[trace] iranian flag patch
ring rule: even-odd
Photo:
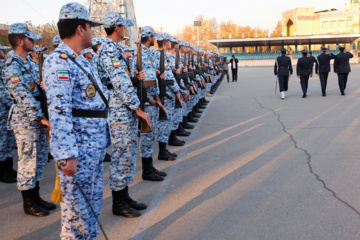
[[[61,81],[69,81],[69,72],[67,71],[57,71],[57,79]]]
[[[121,64],[119,60],[116,60],[112,61],[114,68],[121,67]]]
[[[12,83],[15,83],[20,81],[19,76],[17,75],[13,76],[11,76],[10,79]]]

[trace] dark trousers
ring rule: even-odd
[[[344,90],[345,91],[348,78],[349,73],[338,73],[338,83],[341,94],[344,94]]]
[[[225,74],[227,75],[227,80],[229,83],[229,75],[228,70],[223,70],[221,75],[220,78],[220,83],[222,81]]]
[[[237,69],[233,69],[232,67],[231,71],[232,69],[232,81],[237,81]]]
[[[309,76],[301,76],[300,78],[300,82],[303,93],[303,95],[306,95],[308,87]]]
[[[289,75],[285,75],[281,76],[280,75],[278,76],[279,82],[279,86],[280,92],[285,91],[289,90],[288,89],[288,83]]]
[[[320,72],[319,74],[321,86],[322,94],[325,95],[326,93],[327,82],[329,73],[327,72]]]

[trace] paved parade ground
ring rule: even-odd
[[[308,97],[303,100],[299,80],[296,76],[292,76],[285,101],[274,95],[275,79],[272,67],[251,67],[239,69],[239,79],[237,83],[227,83],[225,79],[205,110],[190,137],[184,138],[187,144],[183,147],[171,148],[180,156],[173,162],[155,161],[156,167],[167,172],[168,176],[164,182],[141,181],[141,162],[139,158],[134,184],[129,187],[132,198],[149,205],[142,217],[131,219],[112,215],[112,199],[108,184],[109,164],[105,162],[105,185],[103,206],[100,219],[109,238],[113,240],[129,239],[134,240],[147,239],[176,240],[196,239],[201,240],[223,239],[260,240],[357,240],[360,234],[360,64],[354,64],[350,74],[345,97],[339,93],[336,74],[330,73],[326,98],[321,96],[320,84],[317,74],[309,82]],[[26,240],[59,239],[60,227],[60,208],[47,217],[40,218],[24,215],[21,196],[15,185],[0,183],[0,240],[19,239]],[[48,164],[41,185],[41,193],[48,201],[54,186],[55,170],[53,161]],[[100,233],[99,239],[105,239]]]

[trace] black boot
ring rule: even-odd
[[[135,209],[136,210],[143,210],[147,209],[147,205],[143,203],[139,203],[132,199],[131,198],[129,195],[128,190],[128,186],[126,186],[124,190],[125,194],[125,200],[131,208]]]
[[[198,119],[194,118],[192,112],[190,112],[187,117],[187,121],[189,122],[193,122],[194,123],[198,122]]]
[[[198,114],[197,115],[195,108],[196,107],[194,107],[191,113],[193,114],[191,115],[195,118],[199,118],[202,116]]]
[[[176,131],[176,135],[179,136],[189,136],[190,134],[190,132],[185,131],[183,128],[181,123],[180,122],[178,129]]]
[[[129,205],[126,200],[125,195],[125,189],[118,191],[112,191],[113,203],[112,207],[112,211],[114,215],[118,215],[130,218],[138,217],[141,216],[141,213],[137,210],[129,206]]]
[[[184,129],[193,129],[194,127],[194,126],[189,124],[187,119],[188,118],[184,116],[183,119],[182,125]]]
[[[152,158],[142,158],[142,170],[143,168],[142,174],[142,178],[143,180],[156,181],[163,181],[164,179],[162,176],[156,173],[157,170],[153,167],[152,160]],[[153,170],[155,169],[156,171]],[[139,210],[138,208],[137,210]]]
[[[17,181],[16,178],[12,177],[8,171],[8,167],[7,164],[9,164],[5,161],[1,161],[0,164],[0,182],[9,183],[15,183]]]
[[[49,215],[49,214],[48,210],[45,209],[40,206],[34,201],[33,196],[33,192],[32,194],[33,189],[28,190],[22,191],[21,192],[23,200],[23,204],[24,212],[29,215],[41,217]]]
[[[8,172],[10,176],[16,179],[17,177],[17,170],[16,172],[13,168],[13,158],[7,158],[6,163],[7,168],[7,172]]]
[[[211,101],[206,100],[205,96],[203,99],[203,100],[205,104],[207,104]]]
[[[46,201],[41,198],[40,195],[39,191],[40,189],[39,185],[39,181],[37,181],[36,184],[35,188],[32,190],[33,196],[34,201],[40,206],[45,209],[48,210],[52,210],[56,209],[56,205],[52,203]]]
[[[199,103],[197,103],[194,108],[196,114],[197,113],[202,113],[204,112],[200,110],[199,107]]]
[[[47,162],[49,162],[54,159],[51,153],[49,151],[48,154],[48,158]]]
[[[171,133],[169,139],[168,144],[172,146],[184,146],[185,144],[185,142],[181,141],[180,140],[176,138],[176,134],[175,131],[171,131]]]
[[[175,160],[175,157],[171,156],[168,152],[166,148],[166,143],[159,142],[159,151],[158,160],[173,161]]]
[[[201,99],[198,104],[198,108],[201,109],[206,109],[206,105],[202,103]]]
[[[107,152],[104,158],[103,162],[111,162],[111,154],[110,156]]]
[[[168,153],[169,154],[175,158],[177,157],[177,154],[175,153],[170,152],[167,148],[166,150]]]

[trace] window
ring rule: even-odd
[[[331,27],[337,27],[337,21],[331,21]]]
[[[345,27],[345,20],[339,20],[339,27]]]
[[[353,21],[354,20],[350,19],[348,20],[347,21],[347,26],[349,27],[353,26]]]
[[[323,24],[323,28],[328,28],[329,26],[329,22],[328,21],[324,21]]]

